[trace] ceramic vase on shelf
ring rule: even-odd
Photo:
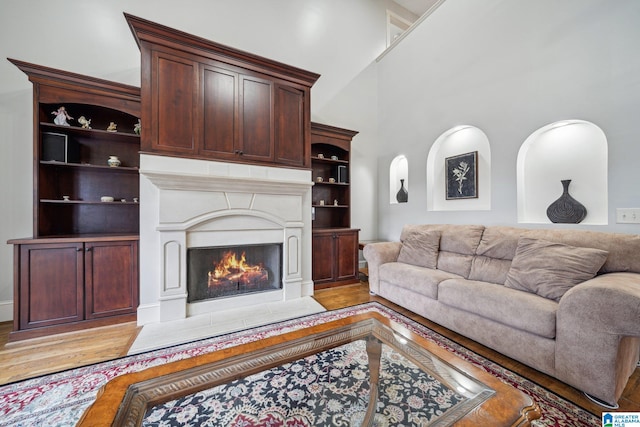
[[[111,167],[117,167],[121,165],[121,161],[119,160],[118,156],[110,156],[108,160],[107,159],[107,164]]]
[[[572,197],[568,191],[571,180],[561,180],[563,187],[563,194],[547,208],[547,217],[554,223],[580,223],[586,216],[587,212],[586,207]]]
[[[408,191],[405,189],[404,184],[405,179],[400,179],[401,184],[401,188],[399,190],[396,195],[396,199],[398,203],[406,203],[408,200]]]

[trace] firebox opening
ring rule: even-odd
[[[260,244],[258,245],[243,245],[233,246],[188,248],[187,253],[187,275],[188,303],[212,299],[282,289],[282,244]]]

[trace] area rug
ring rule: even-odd
[[[396,322],[404,323],[411,331],[424,337],[529,395],[541,408],[542,418],[533,422],[534,426],[601,426],[601,419],[536,384],[502,367],[380,304],[374,302],[352,307],[312,315],[167,348],[45,376],[0,387],[0,426],[74,426],[86,408],[93,402],[100,387],[116,376],[222,349],[365,312],[375,311]],[[415,425],[405,419],[393,425],[404,426]],[[256,426],[247,418],[240,424],[247,427]],[[176,420],[172,425],[181,425]],[[344,426],[350,425],[347,421]]]

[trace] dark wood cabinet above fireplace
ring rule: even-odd
[[[126,18],[140,48],[142,64],[142,131],[141,148],[143,152],[164,155],[279,166],[310,168],[310,89],[320,75],[222,45],[126,14]]]

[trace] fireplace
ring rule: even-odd
[[[211,299],[228,297],[245,294],[282,289],[281,271],[282,267],[282,244],[261,244],[259,245],[248,245],[196,248],[187,249],[187,275],[188,303]]]
[[[271,302],[286,301],[314,294],[311,274],[311,191],[312,183],[310,170],[284,168],[140,154],[140,216],[146,220],[140,222],[140,305],[138,309],[138,324],[176,320],[230,309],[247,308]],[[244,251],[246,263],[262,265],[268,273],[269,281],[259,285],[266,288],[259,291],[219,296],[209,292],[209,272],[214,268],[212,259],[205,260],[203,271],[196,274],[207,279],[206,292],[192,291],[189,281],[194,273],[189,273],[191,260],[200,249],[218,250],[222,246],[236,250],[236,260],[241,259]],[[277,252],[277,260],[255,260],[250,253],[257,247],[263,245]],[[239,289],[243,286],[230,280],[227,287]],[[256,287],[255,283],[244,288]]]

